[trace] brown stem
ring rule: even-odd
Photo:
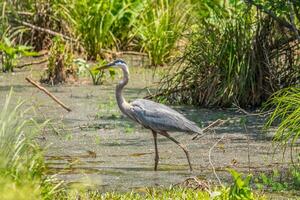
[[[250,4],[255,6],[255,7],[268,15],[273,19],[279,23],[281,25],[293,31],[294,31],[294,29],[293,25],[289,23],[285,20],[279,17],[274,13],[270,10],[269,10],[263,6],[259,4],[258,4],[252,0],[243,0],[246,2]],[[300,31],[297,29],[296,31],[299,33]]]
[[[74,41],[76,41],[73,38],[69,37],[57,32],[47,29],[40,27],[34,25],[23,21],[17,20],[15,18],[15,21],[23,25],[35,30],[45,32],[49,34],[54,36],[58,36],[63,38],[67,40]]]
[[[21,69],[27,66],[35,65],[44,63],[48,61],[48,59],[43,59],[45,60],[42,60],[34,62],[27,63],[20,65],[16,66],[15,68]]]

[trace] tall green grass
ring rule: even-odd
[[[237,189],[232,193],[229,188],[225,188],[203,189],[186,188],[178,187],[173,187],[171,188],[142,188],[138,190],[124,193],[114,192],[101,193],[100,191],[80,191],[74,190],[70,191],[66,191],[57,195],[56,199],[71,199],[94,200],[128,200],[126,199],[134,200],[163,200],[172,199],[199,200],[236,200],[240,199],[247,200],[254,200],[252,199],[260,200],[264,200],[268,198],[260,194],[253,194],[251,191],[251,196],[245,195],[244,191],[241,191]],[[239,186],[243,187],[244,182],[238,182]],[[236,194],[233,196],[230,194]]]
[[[152,65],[163,65],[169,62],[171,57],[174,53],[178,44],[179,40],[182,38],[182,34],[187,31],[189,19],[188,15],[191,10],[191,6],[189,5],[189,1],[176,0],[174,1],[165,0],[157,1],[147,0],[145,4],[143,11],[140,17],[139,21],[136,25],[137,30],[139,39],[141,40],[140,45],[143,51],[147,52],[149,56]]]
[[[149,56],[152,65],[163,65],[169,62],[171,57],[177,55],[179,52],[177,47],[186,45],[186,41],[182,41],[182,35],[189,32],[189,22],[191,7],[190,1],[178,0],[171,1],[167,0],[156,1],[152,0],[112,0],[108,1],[102,0],[57,0],[51,1],[29,0],[25,0],[17,3],[8,1],[6,4],[0,2],[0,7],[4,10],[1,19],[8,28],[9,36],[14,34],[14,39],[18,40],[18,43],[25,44],[29,44],[37,50],[50,47],[52,38],[58,33],[69,39],[73,38],[70,43],[78,45],[87,53],[88,58],[95,59],[99,57],[103,58],[107,58],[112,52],[125,50],[146,52]],[[23,21],[36,27],[24,25]],[[52,35],[51,30],[57,33]],[[37,28],[43,28],[40,32]],[[2,33],[4,29],[0,27]]]
[[[187,26],[188,18],[188,14],[191,8],[187,2],[182,0],[171,1],[167,0],[158,1],[148,0],[116,0],[108,1],[86,0],[81,1],[75,0],[66,0],[59,5],[63,14],[67,20],[71,23],[75,33],[90,57],[95,59],[97,56],[105,54],[107,49],[118,50],[128,50],[143,51],[148,53],[152,65],[162,65],[168,62],[173,54],[176,50],[176,46]]]
[[[191,44],[184,53],[183,57],[179,60],[181,64],[175,73],[167,75],[162,81],[162,85],[160,89],[161,94],[160,99],[173,103],[177,102],[181,103],[206,106],[216,105],[221,106],[228,105],[234,101],[251,101],[249,93],[256,83],[254,79],[255,71],[252,71],[250,64],[251,55],[249,53],[251,50],[251,41],[254,34],[253,27],[253,20],[251,12],[246,12],[246,8],[240,4],[235,5],[231,5],[230,9],[222,6],[223,12],[212,10],[208,18],[198,24],[195,32],[191,38]]]
[[[79,38],[88,54],[90,58],[95,58],[103,53],[103,49],[114,49],[119,50],[123,48],[123,45],[131,40],[131,30],[138,14],[139,14],[139,9],[142,4],[142,0],[114,0],[110,1],[88,0],[78,1],[80,0],[66,0],[60,7],[62,8],[64,15],[71,23],[78,38]]]
[[[285,146],[289,144],[293,145],[298,141],[300,134],[300,90],[299,86],[297,87],[291,87],[283,89],[275,93],[270,99],[267,105],[269,107],[275,107],[275,109],[270,116],[266,123],[265,128],[270,128],[273,124],[278,124],[278,126],[275,133],[274,140]]]
[[[52,178],[45,176],[45,165],[42,151],[36,141],[36,136],[41,132],[41,128],[46,124],[38,124],[33,120],[26,117],[31,108],[25,109],[24,102],[15,103],[12,99],[12,91],[7,95],[0,114],[0,193],[1,199],[50,199],[55,192],[58,185],[54,185],[52,182]]]
[[[243,1],[227,1],[225,2],[215,1],[220,3],[220,6],[211,7],[210,3],[203,3],[209,8],[207,18],[199,16],[200,21],[196,24],[194,32],[190,38],[190,44],[186,49],[183,56],[178,59],[178,67],[162,79],[160,88],[156,96],[162,101],[168,101],[169,103],[188,104],[210,107],[214,106],[223,107],[229,107],[234,103],[244,107],[254,107],[259,106],[264,102],[275,92],[284,87],[290,86],[298,82],[300,75],[300,63],[298,51],[299,47],[299,41],[287,42],[282,41],[290,41],[290,36],[281,31],[282,26],[271,19],[270,17],[262,14],[248,6]]]

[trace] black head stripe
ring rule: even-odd
[[[126,62],[121,59],[118,59],[113,62],[115,63],[121,63],[126,64]]]

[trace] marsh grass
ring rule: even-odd
[[[179,53],[177,46],[182,45],[181,39],[184,32],[188,32],[191,7],[190,1],[178,0],[173,1],[165,0],[158,1],[148,0],[113,0],[109,1],[87,0],[26,0],[22,1],[0,3],[0,9],[4,10],[0,19],[3,23],[3,28],[0,27],[0,33],[8,28],[8,33],[19,43],[33,46],[35,50],[49,49],[53,44],[51,41],[54,36],[60,35],[79,51],[87,54],[88,59],[96,60],[99,58],[110,58],[118,51],[137,51],[147,53],[151,61],[151,65],[163,65],[170,61],[170,59]],[[40,32],[38,28],[43,28]]]
[[[58,186],[52,183],[54,177],[45,176],[45,171],[46,167],[44,162],[43,153],[36,141],[36,136],[41,132],[41,128],[48,122],[42,124],[38,124],[32,119],[28,119],[27,113],[28,114],[32,108],[26,109],[24,107],[24,102],[20,101],[16,103],[13,103],[12,90],[6,97],[6,99],[0,114],[0,194],[2,195],[2,199],[25,199],[29,197],[33,197],[30,199],[42,199],[40,198],[49,199],[55,193]]]
[[[141,41],[140,45],[143,51],[147,52],[149,56],[152,65],[157,66],[166,64],[170,59],[176,48],[177,43],[182,36],[183,33],[188,26],[189,19],[188,14],[190,10],[191,12],[191,7],[188,2],[180,0],[172,1],[166,0],[158,1],[154,1],[148,0],[146,3],[139,21],[136,25],[137,30],[137,34]]]
[[[229,104],[233,101],[244,101],[244,97],[248,95],[249,88],[253,88],[255,81],[253,77],[255,72],[249,67],[250,59],[251,42],[253,35],[253,30],[251,12],[246,12],[245,8],[240,5],[230,7],[234,10],[223,8],[223,13],[220,17],[220,13],[216,11],[212,11],[210,17],[204,22],[199,24],[198,30],[191,38],[191,46],[188,47],[183,57],[179,59],[179,67],[175,73],[167,75],[163,78],[160,90],[162,94],[160,100],[170,101],[171,103],[178,102],[187,104],[208,106],[213,105],[223,106]]]
[[[273,95],[270,99],[266,105],[267,108],[275,107],[275,109],[270,116],[265,125],[265,129],[269,129],[273,124],[278,124],[275,134],[274,141],[285,146],[289,144],[293,145],[297,142],[300,135],[300,90],[299,86],[297,87],[291,87],[280,90]]]
[[[72,25],[74,32],[81,41],[90,58],[96,59],[102,53],[104,49],[116,48],[118,50],[124,48],[120,45],[131,39],[130,32],[133,24],[139,12],[137,12],[142,1],[118,0],[108,1],[86,0],[82,1],[67,1],[64,3],[60,4],[63,15]]]
[[[100,191],[90,190],[92,191],[82,190],[75,190],[77,189],[66,190],[62,192],[57,194],[56,198],[61,199],[77,199],[79,198],[83,200],[121,200],[125,199],[140,200],[144,199],[147,200],[175,199],[181,199],[192,200],[196,199],[207,200],[215,199],[213,200],[223,200],[246,199],[250,200],[251,198],[241,196],[240,198],[234,198],[230,197],[229,192],[229,188],[215,188],[211,191],[203,190],[195,190],[190,188],[176,187],[171,187],[169,188],[141,188],[134,191],[123,193],[113,192],[109,192],[103,193]],[[258,194],[254,194],[252,199],[261,200],[267,199],[264,195]]]
[[[166,74],[161,82],[161,86],[156,96],[159,100],[171,103],[197,105],[207,107],[230,107],[234,103],[246,108],[259,106],[264,102],[275,92],[284,87],[291,86],[298,82],[300,75],[300,66],[298,53],[299,49],[299,41],[288,42],[282,42],[283,38],[287,39],[290,37],[288,33],[281,31],[281,25],[272,20],[269,16],[266,16],[247,6],[241,1],[230,1],[218,10],[211,9],[207,19],[200,20],[196,30],[189,40],[191,44],[186,50],[183,56],[178,59],[177,66],[173,73]]]

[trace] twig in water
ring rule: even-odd
[[[211,153],[214,148],[225,136],[224,134],[210,149],[209,152],[209,161],[210,165],[212,168],[213,172],[219,183],[219,185],[223,186],[223,185],[220,180],[215,170],[215,168],[211,160]]]
[[[21,69],[27,66],[35,65],[44,63],[48,62],[48,59],[43,59],[45,60],[42,60],[34,62],[27,63],[20,65],[19,65],[15,68]]]
[[[24,78],[30,83],[45,93],[57,103],[69,112],[72,110],[68,107],[53,95],[45,88],[41,86],[37,83],[28,77]]]
[[[254,116],[265,117],[265,116],[270,114],[274,111],[272,110],[262,113],[250,113],[245,110],[236,104],[234,102],[233,105],[234,106],[240,111],[246,115],[250,116]]]
[[[204,136],[204,133],[210,130],[211,128],[222,125],[223,124],[229,120],[223,120],[219,119],[215,121],[203,129],[202,130],[202,134],[198,134],[191,139],[193,140],[198,139]]]
[[[244,128],[246,133],[247,140],[247,144],[248,148],[247,146],[248,150],[247,148],[248,152],[248,170],[249,174],[251,170],[251,166],[250,153],[250,143],[249,139],[248,130],[246,124],[244,124]]]

